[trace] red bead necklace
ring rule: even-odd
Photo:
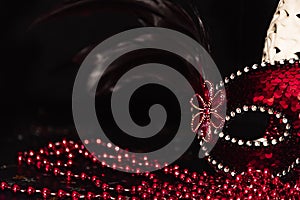
[[[278,177],[273,177],[268,169],[260,172],[250,168],[247,172],[231,177],[225,176],[221,174],[211,175],[205,172],[201,173],[191,172],[187,169],[182,169],[178,166],[165,166],[162,171],[164,179],[160,177],[155,173],[132,174],[133,176],[142,178],[140,184],[129,187],[118,184],[113,186],[101,180],[101,176],[93,175],[88,172],[75,173],[71,169],[74,164],[73,160],[78,156],[81,156],[97,165],[100,170],[106,168],[90,153],[85,150],[84,146],[70,141],[64,140],[55,144],[51,143],[46,147],[37,152],[31,151],[19,154],[18,159],[20,165],[34,166],[38,170],[54,176],[59,176],[64,177],[67,181],[74,180],[87,180],[97,188],[98,194],[94,191],[88,191],[84,194],[76,191],[67,191],[60,189],[56,191],[52,191],[48,188],[39,189],[32,186],[24,188],[16,184],[10,185],[4,181],[1,182],[1,190],[9,190],[15,193],[26,193],[29,195],[40,195],[44,198],[56,197],[61,198],[71,197],[73,199],[125,199],[129,196],[133,199],[202,199],[219,198],[240,199],[244,198],[253,199],[287,198],[287,197],[296,199],[300,198],[300,184],[298,180],[296,183],[282,183]],[[63,158],[68,162],[59,161],[62,159],[56,159],[56,162],[51,162],[51,157]],[[166,180],[170,177],[175,180],[171,182]],[[108,144],[99,143],[105,147]]]

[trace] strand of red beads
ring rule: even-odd
[[[220,174],[210,175],[205,172],[201,173],[191,172],[187,169],[182,169],[178,166],[165,166],[162,171],[166,178],[159,178],[158,174],[152,173],[134,174],[134,176],[138,176],[143,178],[140,184],[129,187],[124,186],[120,184],[112,186],[101,180],[101,176],[93,175],[89,175],[88,171],[77,174],[70,170],[74,164],[73,161],[76,155],[80,155],[89,160],[101,169],[106,167],[82,146],[71,141],[62,140],[64,141],[55,144],[51,143],[46,147],[37,152],[31,151],[18,154],[18,160],[20,165],[24,164],[30,166],[35,166],[37,169],[52,175],[65,177],[67,181],[74,179],[90,181],[100,192],[96,194],[92,190],[83,194],[76,191],[64,191],[62,188],[54,192],[47,188],[38,189],[31,186],[24,188],[16,184],[10,186],[7,182],[2,181],[0,187],[1,191],[11,191],[15,193],[26,193],[31,196],[39,193],[45,199],[50,197],[80,199],[125,199],[129,196],[133,199],[207,199],[217,198],[236,199],[275,199],[273,198],[284,199],[286,198],[295,199],[300,199],[300,184],[298,180],[296,183],[282,183],[278,177],[273,178],[268,169],[264,170],[263,172],[250,169],[245,173],[232,177],[228,177]],[[59,157],[64,156],[68,161],[64,163],[58,159],[55,163],[50,161],[50,156]],[[167,176],[175,179],[171,182],[165,181]]]

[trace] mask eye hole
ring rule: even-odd
[[[233,137],[237,138],[241,138],[245,140],[255,140],[264,137],[265,133],[267,129],[269,120],[270,120],[270,116],[269,115],[265,113],[255,112],[246,112],[248,113],[244,113],[240,116],[233,119],[232,120],[228,126],[228,134]]]

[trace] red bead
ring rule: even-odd
[[[58,189],[57,196],[60,198],[64,198],[66,196],[66,192],[65,191],[60,189],[59,191]]]
[[[29,186],[27,189],[28,196],[29,195],[33,195],[35,193],[35,189],[33,187]]]
[[[164,195],[168,194],[168,191],[164,189],[161,190],[162,195]]]
[[[56,175],[56,176],[60,174],[60,169],[58,168],[54,168],[53,171],[54,175]]]
[[[50,190],[47,188],[43,188],[42,191],[42,195],[44,199],[48,198],[50,195]]]
[[[119,185],[116,186],[116,190],[118,193],[122,193],[124,190],[123,186]]]
[[[163,184],[163,188],[167,188],[169,184],[168,182],[164,182]]]
[[[155,183],[152,185],[153,190],[154,189],[155,189],[159,188],[159,184]]]
[[[239,182],[242,180],[242,176],[241,175],[237,175],[236,177],[236,181]]]
[[[167,189],[170,191],[173,191],[174,190],[174,186],[172,185],[168,185]]]
[[[126,200],[126,197],[121,195],[118,195],[117,198],[117,200]]]
[[[197,193],[195,192],[193,192],[192,191],[191,196],[195,198],[196,196],[197,198]]]
[[[90,200],[94,198],[95,198],[95,194],[91,192],[88,192],[86,196],[87,199]]]
[[[185,179],[185,175],[184,174],[180,174],[180,179],[183,181]]]
[[[71,171],[67,171],[66,173],[67,179],[67,181],[70,181],[71,180],[72,172]]]
[[[86,173],[81,173],[80,178],[83,180],[85,180],[87,177]]]
[[[48,172],[50,171],[52,167],[48,164],[46,164],[45,167],[45,171]]]
[[[188,177],[185,179],[186,184],[187,183],[192,183],[192,179]]]
[[[147,187],[148,185],[149,184],[145,181],[142,181],[141,184],[142,186]]]
[[[200,194],[202,194],[203,193],[203,189],[199,187],[197,189],[197,193]]]
[[[68,160],[67,165],[70,166],[74,163],[73,162],[72,160]]]
[[[137,190],[136,186],[132,186],[130,191],[132,195],[133,194],[136,194],[136,190]]]
[[[20,186],[16,184],[15,183],[12,187],[13,192],[16,193],[19,191],[20,191]]]
[[[101,181],[98,179],[94,181],[95,186],[97,187],[101,187]]]
[[[105,191],[109,189],[109,185],[105,183],[102,184],[102,189]]]
[[[154,192],[152,188],[147,188],[147,193],[152,195]]]
[[[178,184],[177,187],[178,190],[181,190],[183,186],[182,184]]]
[[[139,185],[138,187],[137,185],[137,191],[140,192],[143,190],[143,187]]]
[[[42,162],[39,161],[36,163],[36,166],[39,170],[42,166]]]
[[[57,162],[57,166],[61,166],[62,164],[62,163],[59,159]]]
[[[146,193],[143,193],[142,195],[142,199],[148,199],[149,197],[150,196]]]
[[[1,182],[1,190],[6,190],[4,189],[8,188],[8,184],[5,182]]]
[[[155,192],[155,197],[160,198],[158,197],[162,197],[162,193],[158,192]]]
[[[182,189],[183,192],[188,192],[189,191],[188,187],[185,187],[185,185]]]
[[[185,193],[184,196],[185,199],[191,199],[191,194],[189,193]]]
[[[27,164],[30,165],[32,164],[32,158],[27,158]]]
[[[154,174],[150,174],[149,177],[150,180],[153,180],[155,176]]]
[[[169,168],[165,167],[167,168],[164,168],[164,171],[167,175],[169,172]]]
[[[192,173],[192,178],[195,179],[198,177],[198,174],[195,172]]]
[[[21,164],[23,159],[23,157],[21,153],[19,153],[18,158],[18,164]]]
[[[78,192],[74,191],[73,191],[71,195],[72,199],[74,200],[78,200],[80,198],[80,194]]]
[[[98,179],[98,177],[96,176],[92,176],[91,180],[94,181]]]
[[[107,192],[103,192],[102,194],[102,198],[106,200],[106,199],[110,199],[111,197],[109,193]]]
[[[53,146],[52,142],[51,144],[50,142],[48,145],[49,148],[52,148]]]
[[[175,194],[178,198],[179,197],[181,196],[181,192],[177,191],[176,190]]]

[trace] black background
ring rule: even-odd
[[[0,150],[0,164],[8,164],[14,162],[17,151],[29,148],[32,141],[25,138],[44,137],[33,132],[32,126],[37,123],[42,126],[61,127],[63,131],[72,127],[71,106],[71,95],[74,78],[76,74],[76,69],[72,68],[66,63],[59,63],[59,59],[54,56],[55,50],[48,52],[45,58],[39,53],[43,48],[43,44],[32,43],[30,39],[24,37],[27,28],[35,18],[53,8],[62,1],[52,0],[9,1],[1,1],[1,54],[0,75],[1,109]],[[194,0],[209,36],[209,40],[211,47],[211,54],[223,76],[227,75],[246,65],[260,62],[267,29],[278,2],[273,0],[230,0],[226,1],[214,0]],[[72,33],[81,30],[68,30],[57,33],[53,30],[48,30],[49,37],[48,42],[53,44],[57,42],[55,35],[61,33],[68,34],[71,41],[73,40]],[[45,136],[51,139],[60,137],[59,133]],[[37,66],[39,62],[48,64]],[[106,23],[114,23],[108,19]],[[106,25],[102,25],[104,33]],[[48,130],[50,134],[56,131]],[[81,39],[76,38],[77,43]],[[188,4],[188,1],[181,1]],[[64,53],[59,55],[63,57]]]

